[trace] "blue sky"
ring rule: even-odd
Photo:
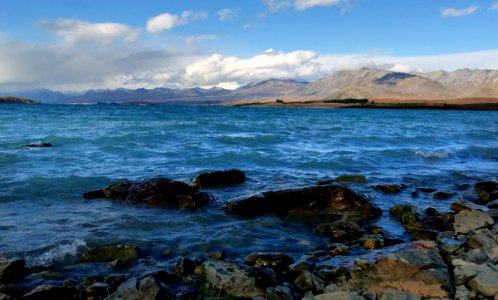
[[[144,0],[140,1],[118,0],[97,1],[93,0],[69,1],[65,0],[0,0],[0,90],[47,88],[65,91],[105,88],[111,88],[219,86],[233,88],[251,82],[272,78],[314,80],[342,68],[373,67],[410,72],[418,71],[451,70],[462,68],[498,68],[498,1],[428,0],[203,0]]]

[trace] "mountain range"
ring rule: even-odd
[[[205,89],[201,88],[179,89],[163,88],[141,89],[92,90],[77,94],[67,94],[47,90],[25,91],[15,93],[15,95],[40,101],[44,103],[96,103],[101,102],[110,103],[145,102],[171,104],[189,103],[187,104],[242,102],[266,102],[278,99],[288,102],[309,100],[354,99],[367,99],[374,100],[378,99],[403,100],[444,100],[470,98],[498,98],[498,70],[477,70],[463,69],[451,72],[441,71],[425,73],[411,73],[395,72],[378,69],[361,68],[363,69],[337,71],[328,76],[313,82],[303,82],[292,80],[271,79],[256,83],[251,83],[234,90],[229,90],[218,88]]]

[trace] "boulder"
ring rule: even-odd
[[[109,246],[90,250],[84,253],[80,259],[84,262],[111,262],[118,259],[129,260],[137,259],[139,250],[137,246],[131,245],[117,245],[115,246]]]
[[[275,284],[275,274],[271,269],[261,268],[257,268],[239,265],[232,262],[209,260],[196,269],[196,274],[201,276],[203,280],[201,290],[205,297],[216,297],[225,296],[239,298],[254,298],[259,296],[264,297],[266,289]]]
[[[294,300],[294,298],[292,295],[291,289],[287,286],[280,285],[280,286],[273,287],[269,287],[266,291],[266,299],[271,300]]]
[[[20,281],[24,276],[26,272],[25,267],[25,260],[11,260],[9,261],[0,262],[0,283],[11,283]]]
[[[485,204],[493,200],[497,199],[498,195],[495,191],[498,191],[498,182],[491,181],[487,181],[485,182],[480,182],[476,183],[474,187],[474,191],[479,195],[479,198],[477,202],[481,204]]]
[[[303,291],[323,291],[324,288],[326,284],[325,283],[324,279],[319,276],[316,274],[306,270],[301,272],[299,276],[295,278],[294,282],[293,282],[295,286],[299,289]]]
[[[477,266],[477,275],[472,279],[468,282],[468,286],[474,290],[487,297],[498,296],[498,268],[491,264],[485,264]]]
[[[420,300],[421,298],[419,294],[415,293],[403,292],[395,290],[383,290],[377,294],[377,299],[380,300]]]
[[[415,206],[403,204],[398,204],[391,207],[389,211],[392,216],[396,219],[406,228],[422,228],[422,222],[425,217],[424,213],[415,207]]]
[[[454,220],[453,226],[456,232],[463,233],[467,233],[471,230],[493,225],[494,223],[493,218],[486,213],[482,211],[478,210],[462,210],[455,215]]]
[[[163,178],[146,180],[139,182],[125,182],[113,184],[101,189],[88,192],[83,195],[85,199],[107,198],[124,202],[125,203],[137,205],[149,205],[157,207],[195,208],[203,207],[213,202],[213,199],[206,193],[201,192],[196,188],[190,186],[185,183]]]
[[[462,285],[468,282],[468,281],[476,276],[478,271],[478,265],[474,263],[465,261],[461,259],[456,258],[451,261],[451,262],[454,267],[453,273],[454,277],[454,281],[456,285]]]
[[[339,220],[332,223],[327,223],[318,225],[314,230],[315,233],[328,235],[333,241],[340,242],[350,242],[363,236],[367,233],[359,227],[356,223]]]
[[[424,298],[450,298],[451,283],[447,267],[440,254],[436,243],[431,241],[418,241],[407,244],[398,251],[386,256],[380,258],[364,268],[354,268],[337,280],[338,287],[344,290],[354,290],[359,289],[377,293],[387,289],[417,294]]]
[[[331,292],[317,295],[314,298],[314,300],[364,300],[364,297],[360,296],[356,293],[352,292],[339,291],[335,292]]]
[[[366,177],[362,175],[342,175],[337,177],[333,180],[336,182],[343,183],[358,183],[362,184],[367,183]]]
[[[380,191],[385,194],[397,194],[401,192],[403,188],[403,186],[401,185],[376,185],[372,187],[374,189]]]
[[[220,186],[226,186],[239,184],[244,183],[246,178],[245,173],[239,170],[235,169],[230,169],[232,170],[217,171],[199,174],[194,180],[194,185],[199,188],[210,188]]]
[[[225,206],[225,210],[230,213],[245,217],[253,217],[270,213],[275,213],[280,216],[284,216],[288,215],[316,220],[323,220],[332,221],[341,219],[345,219],[353,221],[366,220],[370,220],[379,217],[382,213],[381,209],[373,205],[363,197],[346,187],[333,185],[319,186],[294,190],[286,190],[265,192],[262,197],[258,196],[236,201],[230,202]]]
[[[119,286],[116,292],[106,299],[111,300],[129,300],[148,299],[152,300],[171,299],[175,299],[173,294],[167,285],[163,283],[155,276],[151,275],[140,279],[133,277],[128,280]]]
[[[266,253],[259,252],[255,253],[252,253],[245,257],[244,262],[247,265],[257,267],[267,267],[272,268],[275,272],[280,273],[285,272],[292,263],[294,262],[292,258],[284,253],[276,252],[278,253]]]

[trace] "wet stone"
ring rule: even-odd
[[[230,169],[232,170],[217,171],[199,174],[194,180],[194,186],[201,188],[211,188],[219,186],[226,186],[240,184],[245,182],[246,177],[245,173],[239,170],[235,169]]]
[[[338,221],[331,223],[327,223],[318,225],[314,230],[315,233],[328,235],[332,240],[340,242],[345,242],[352,241],[361,237],[365,235],[365,231],[361,229],[356,223],[343,221]]]
[[[244,262],[246,265],[258,267],[266,267],[274,269],[278,273],[282,273],[288,269],[289,265],[293,263],[293,259],[284,253],[279,252],[275,253],[266,253],[259,252],[255,253],[252,253],[245,257]]]
[[[120,259],[125,260],[133,260],[138,258],[138,247],[133,245],[117,245],[115,246],[109,246],[90,250],[83,254],[81,258],[82,262],[109,262]]]
[[[449,199],[454,197],[456,195],[453,193],[442,192],[438,192],[434,194],[433,195],[433,199],[440,200],[444,200]]]
[[[403,186],[401,185],[377,185],[373,186],[373,189],[380,191],[385,194],[397,194],[401,192],[403,188]]]

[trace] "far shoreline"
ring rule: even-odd
[[[286,102],[281,100],[273,101],[249,102],[235,102],[222,104],[219,106],[236,107],[272,107],[295,108],[349,108],[372,109],[412,109],[435,110],[462,110],[485,111],[498,111],[498,98],[470,98],[466,99],[436,100],[407,100],[385,99],[374,99],[359,103],[341,103],[341,100],[318,100],[298,101]]]

